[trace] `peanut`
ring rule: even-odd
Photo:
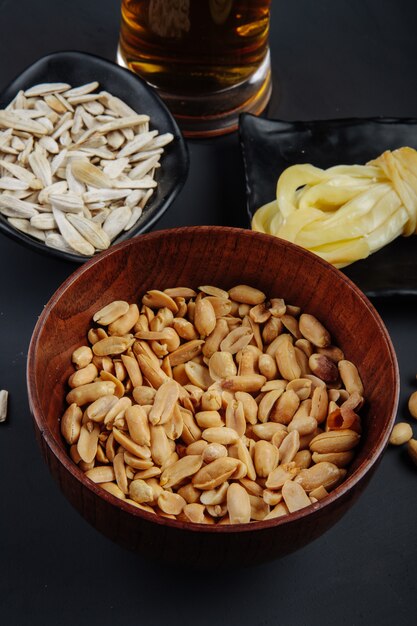
[[[363,386],[357,369],[331,341],[330,334],[316,318],[276,297],[269,301],[261,290],[242,284],[227,291],[208,284],[196,290],[183,287],[148,291],[137,305],[119,300],[101,308],[93,317],[97,325],[88,331],[89,346],[79,346],[71,356],[75,371],[69,378],[68,406],[61,419],[61,434],[68,444],[70,456],[89,477],[109,493],[146,512],[186,522],[223,525],[278,518],[322,500],[343,479],[360,440],[361,427],[359,413],[363,403]],[[391,436],[405,442],[405,425],[398,424]],[[409,439],[409,455],[417,460],[417,441]]]
[[[407,444],[407,448],[410,459],[412,460],[415,465],[417,465],[417,440],[415,439],[410,439]]]
[[[411,415],[413,417],[417,419],[417,391],[416,391],[411,394],[411,395],[408,401],[408,408]]]
[[[401,445],[409,441],[413,436],[413,432],[411,426],[407,423],[401,422],[394,425],[391,435],[389,439],[389,443],[393,445]]]

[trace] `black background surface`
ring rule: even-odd
[[[2,236],[0,242],[0,387],[10,390],[9,419],[0,429],[0,622],[7,625],[144,624],[151,626],[225,623],[260,626],[280,624],[414,624],[417,580],[417,470],[409,462],[402,450],[390,448],[386,453],[367,491],[339,524],[314,543],[284,559],[256,568],[232,572],[195,573],[163,567],[120,549],[91,528],[67,503],[50,477],[35,442],[27,401],[25,371],[28,343],[38,316],[50,296],[76,266],[34,253]],[[290,0],[273,0],[271,33],[274,91],[268,116],[290,120],[300,120],[379,115],[417,117],[417,9],[415,0]],[[0,0],[0,89],[35,59],[55,50],[78,49],[115,59],[119,18],[119,0]],[[246,225],[243,170],[237,134],[222,139],[189,142],[191,162],[189,178],[181,195],[156,227],[199,224]],[[417,360],[416,299],[398,298],[394,300],[373,300],[389,329],[398,355],[402,382],[398,419],[407,420],[406,399],[416,387]]]

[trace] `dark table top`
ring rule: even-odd
[[[114,545],[91,528],[66,501],[51,478],[34,439],[26,392],[25,371],[28,344],[36,320],[46,302],[75,266],[37,254],[2,236],[0,243],[0,387],[10,390],[8,422],[0,425],[0,620],[6,625],[126,624],[212,624],[217,623],[265,625],[280,624],[415,624],[414,609],[417,586],[417,469],[411,466],[403,450],[389,448],[368,488],[354,507],[332,530],[299,552],[269,564],[238,572],[191,573],[148,563]],[[300,120],[363,116],[417,116],[417,12],[415,0],[320,0],[293,0],[289,2],[273,2],[271,32],[274,92],[267,116],[290,120]],[[35,59],[54,50],[79,49],[114,60],[117,49],[119,0],[0,0],[0,89]],[[189,142],[191,164],[189,176],[183,192],[156,227],[160,228],[196,224],[246,225],[243,168],[236,133],[221,139]],[[417,361],[416,300],[403,298],[373,300],[390,332],[398,355],[402,384],[398,419],[409,421],[405,401],[416,386]]]

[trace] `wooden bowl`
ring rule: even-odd
[[[249,565],[275,558],[295,550],[316,538],[335,523],[357,499],[372,475],[386,445],[395,418],[399,391],[399,376],[395,353],[386,329],[377,312],[359,289],[340,272],[316,256],[284,240],[246,230],[220,227],[191,227],[156,232],[123,242],[81,266],[56,292],[44,309],[34,331],[29,350],[27,378],[30,405],[38,441],[50,470],[66,497],[93,526],[118,543],[149,557],[200,567]],[[211,284],[227,289],[241,282],[258,287],[270,296],[279,296],[319,318],[348,358],[358,365],[364,385],[367,402],[363,413],[364,431],[360,446],[344,482],[323,500],[284,518],[233,526],[204,526],[158,517],[126,504],[93,484],[72,461],[60,433],[59,419],[63,412],[67,378],[72,371],[71,356],[74,349],[84,343],[94,311],[116,298],[136,302],[148,289]]]

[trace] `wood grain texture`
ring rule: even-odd
[[[42,312],[33,334],[28,357],[27,380],[30,405],[38,441],[50,470],[66,497],[93,526],[119,544],[150,557],[201,567],[250,565],[287,554],[319,536],[342,516],[360,494],[370,478],[385,447],[395,418],[398,400],[399,378],[395,353],[384,325],[369,301],[343,274],[309,252],[279,239],[245,230],[217,227],[192,227],[151,233],[122,243],[82,266],[60,287]],[[212,284],[227,289],[238,283],[246,283],[262,289],[270,297],[282,297],[287,301],[318,317],[331,333],[334,341],[359,368],[366,392],[362,441],[347,478],[326,500],[284,518],[238,526],[202,526],[167,520],[133,508],[103,491],[87,479],[69,457],[59,429],[59,419],[63,411],[67,377],[72,373],[71,356],[74,349],[84,343],[93,313],[113,299],[137,302],[147,289]]]

